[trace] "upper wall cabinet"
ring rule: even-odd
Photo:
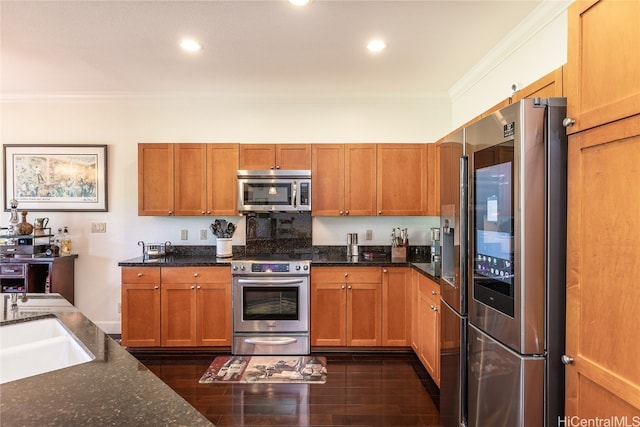
[[[368,216],[375,215],[376,210],[376,144],[314,144],[312,155],[312,211],[314,216]]]
[[[428,215],[428,200],[429,194],[428,187],[429,165],[427,144],[379,144],[377,156],[377,215],[395,216]]]
[[[185,144],[138,144],[138,215],[170,216],[233,215],[237,214],[236,187],[227,184],[235,181],[238,167],[238,144]]]
[[[246,170],[269,170],[273,169],[292,170],[307,170],[311,169],[311,144],[240,144],[240,152],[239,169]]]
[[[561,67],[548,74],[513,94],[511,101],[514,103],[525,98],[532,98],[537,97],[541,98],[558,97],[563,97],[563,67]]]
[[[568,14],[568,50],[566,72],[567,117],[575,122],[567,128],[567,133],[574,133],[636,114],[640,107],[640,27],[640,1],[594,0],[585,1],[578,0],[570,6]]]
[[[138,144],[138,215],[152,215],[161,216],[174,214],[174,144]]]

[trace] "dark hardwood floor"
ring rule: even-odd
[[[202,354],[174,355],[132,352],[140,361],[217,426],[439,426],[438,398],[438,389],[414,354],[406,353],[379,354],[341,353],[313,353],[327,357],[327,380],[325,384],[301,385],[269,384],[199,384],[199,379],[214,358],[216,354]]]

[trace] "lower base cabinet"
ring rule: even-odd
[[[313,267],[311,275],[311,346],[381,346],[381,269],[377,267]]]
[[[200,347],[231,346],[231,277],[228,267],[122,267],[122,344],[129,347]]]
[[[427,277],[414,271],[412,281],[412,314],[411,318],[412,330],[411,345],[419,359],[430,375],[435,383],[439,386],[440,378],[440,285]]]

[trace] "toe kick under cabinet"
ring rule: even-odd
[[[122,267],[122,345],[129,347],[225,347],[231,345],[231,275],[228,267],[195,267]]]

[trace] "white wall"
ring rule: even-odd
[[[564,64],[566,56],[566,17],[562,1],[550,1],[514,34],[476,67],[452,89],[452,104],[447,100],[365,100],[355,101],[323,100],[267,102],[263,100],[167,99],[120,99],[116,97],[93,100],[80,98],[25,100],[2,100],[0,114],[1,144],[108,144],[108,175],[109,211],[98,213],[49,212],[36,214],[50,217],[52,227],[68,225],[74,237],[74,252],[80,253],[76,265],[76,306],[108,333],[120,333],[120,316],[116,310],[120,301],[120,272],[117,262],[141,255],[137,241],[154,242],[171,241],[175,244],[215,245],[214,239],[199,241],[199,230],[207,228],[214,218],[162,217],[137,217],[137,143],[142,142],[300,142],[304,143],[399,142],[431,142],[510,95],[510,86],[515,80],[527,84]],[[373,228],[373,244],[387,244],[392,227],[408,227],[411,244],[429,244],[428,229],[439,224],[437,218],[374,217],[370,218],[321,218],[314,220],[314,245],[343,245],[348,232],[359,232],[359,241],[365,244],[364,231]],[[241,221],[233,244],[243,244],[244,219],[238,217],[227,217],[231,222]],[[107,222],[107,233],[91,235],[90,226],[93,221]],[[189,241],[180,241],[180,229],[189,230]],[[0,218],[0,224],[7,225],[9,214],[5,212]]]
[[[120,333],[120,318],[117,309],[120,298],[120,272],[117,262],[141,255],[138,241],[198,245],[216,245],[210,233],[207,241],[199,241],[199,230],[208,228],[214,218],[168,217],[137,217],[137,143],[143,142],[429,142],[447,132],[446,123],[450,123],[450,105],[447,101],[407,102],[277,103],[227,103],[205,99],[77,100],[4,101],[1,105],[2,144],[108,144],[108,212],[84,213],[56,212],[33,212],[28,219],[47,215],[53,228],[68,225],[74,238],[74,251],[79,254],[76,264],[76,306],[108,333]],[[363,219],[345,218],[338,226],[333,218],[314,220],[315,234],[313,243],[321,245],[345,244],[346,232],[358,232],[363,243],[365,229],[374,229],[372,244],[387,244],[392,227],[408,227],[412,237],[412,244],[426,244],[427,229],[437,223],[437,218],[379,218]],[[230,221],[239,223],[240,228],[234,238],[234,244],[244,244],[244,219],[240,217],[225,217]],[[95,221],[107,222],[107,232],[103,234],[90,233],[90,224]],[[189,230],[189,241],[180,241],[180,229]],[[0,224],[7,226],[9,214],[5,212],[0,217]]]
[[[540,5],[524,22],[513,31],[449,90],[452,101],[452,130],[467,122],[512,95],[511,85],[515,82],[521,88],[564,65],[567,57],[567,18],[566,9],[573,0],[547,0]]]

